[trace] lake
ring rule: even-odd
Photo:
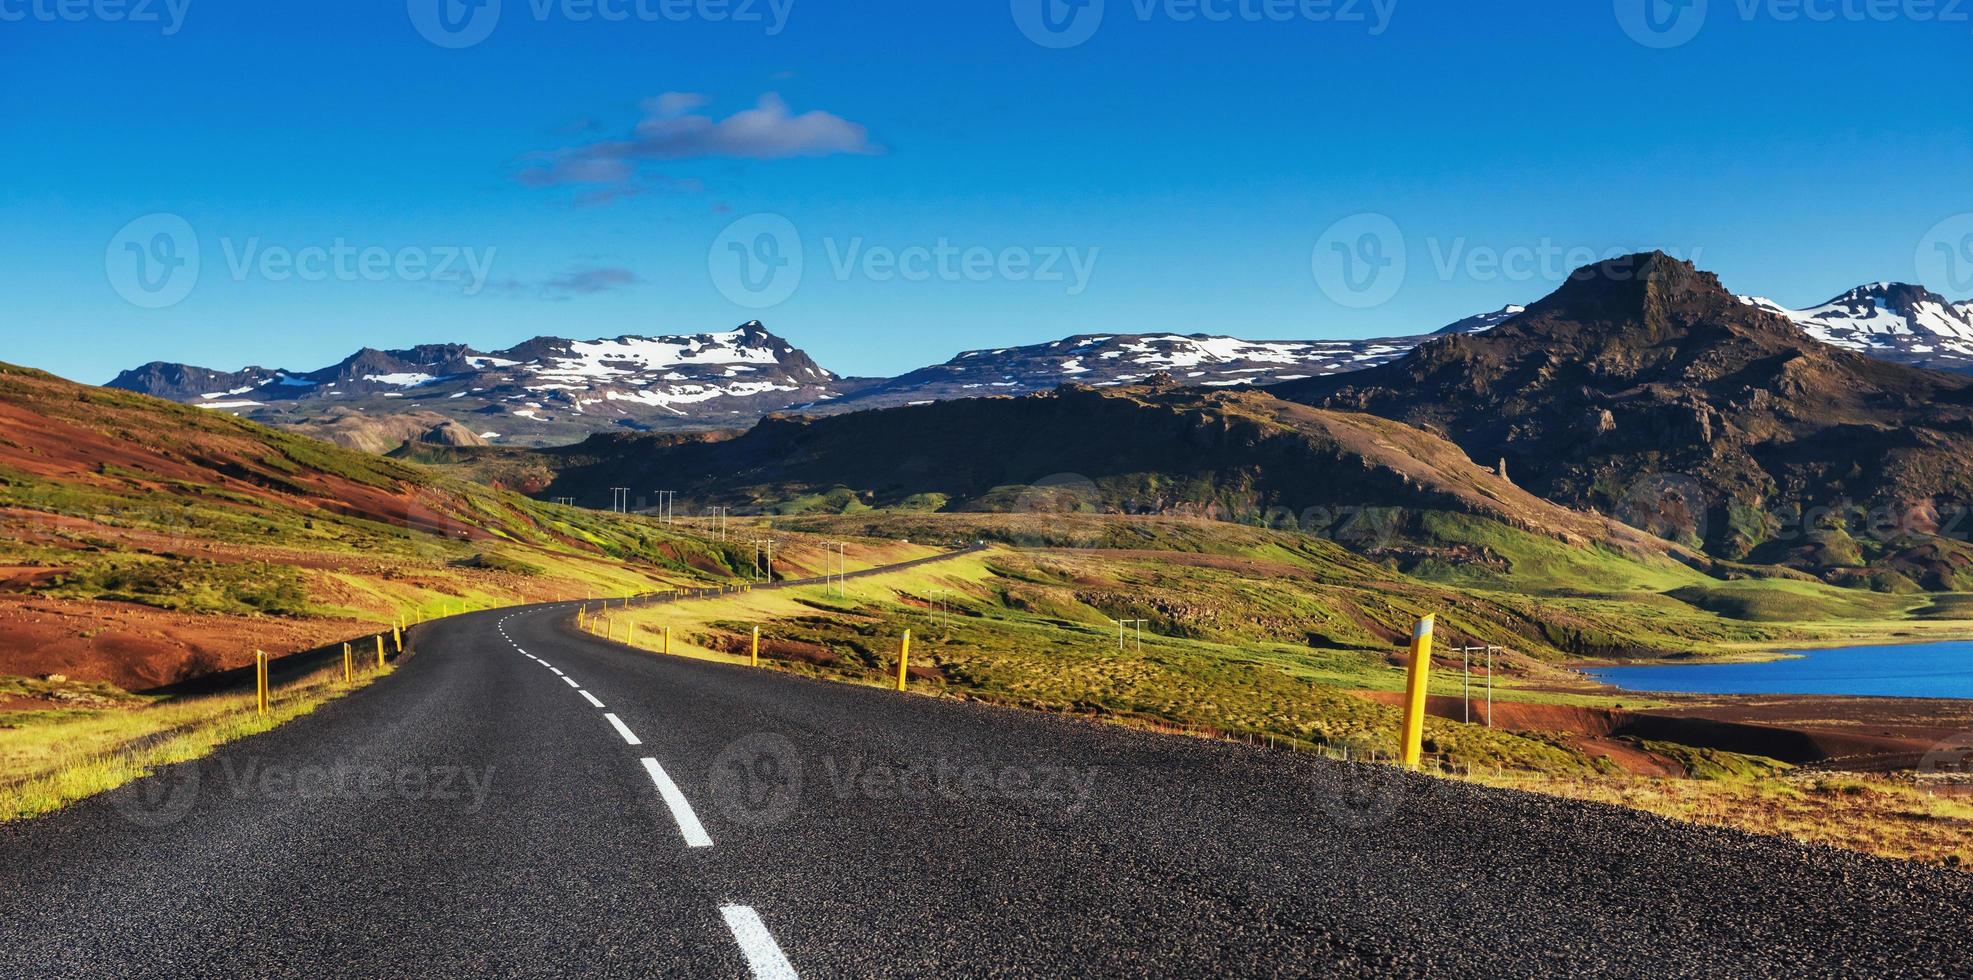
[[[1973,699],[1973,640],[1911,645],[1863,646],[1803,651],[1794,659],[1742,664],[1680,664],[1660,666],[1596,668],[1585,671],[1602,682],[1630,691],[1717,694],[1814,694]]]

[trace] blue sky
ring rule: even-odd
[[[585,337],[720,330],[756,317],[841,373],[894,374],[970,349],[1125,331],[1215,332],[1264,339],[1400,335],[1548,293],[1572,255],[1662,247],[1721,273],[1730,287],[1806,307],[1864,281],[1926,279],[1954,299],[1973,299],[1973,266],[1920,263],[1936,241],[1973,242],[1973,148],[1964,98],[1973,64],[1973,1],[1938,16],[1851,16],[1833,0],[1810,0],[1834,18],[1791,18],[1782,0],[1718,0],[1682,11],[1665,0],[1538,0],[1509,4],[1407,0],[1120,0],[1055,11],[1068,33],[1048,34],[1032,1],[503,0],[495,17],[452,0],[350,0],[333,4],[143,0],[157,21],[109,20],[121,0],[81,0],[81,20],[65,18],[52,0],[0,0],[0,116],[9,139],[0,163],[7,330],[0,358],[96,383],[146,360],[315,369],[360,348],[458,341],[493,350],[539,334]],[[1337,277],[1339,257],[1386,258],[1404,253],[1402,276]],[[1670,33],[1651,33],[1627,8],[1650,2]],[[442,2],[463,34],[437,26]]]

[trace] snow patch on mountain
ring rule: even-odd
[[[1858,287],[1817,306],[1796,311],[1765,297],[1740,297],[1744,303],[1791,319],[1807,334],[1827,344],[1902,363],[1959,371],[1973,370],[1973,303],[1954,304],[1919,285],[1879,282]]]

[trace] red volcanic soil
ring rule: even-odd
[[[0,467],[68,484],[110,487],[124,493],[135,490],[167,497],[184,492],[176,484],[206,486],[265,502],[266,506],[307,510],[361,518],[459,538],[485,539],[491,535],[447,515],[447,495],[428,493],[406,483],[384,488],[330,473],[268,462],[277,453],[252,430],[231,428],[228,420],[218,416],[160,417],[157,409],[75,403],[74,399],[58,400],[57,391],[41,393],[50,403],[87,416],[87,421],[60,418],[14,401],[0,401]],[[57,388],[68,383],[8,376],[31,388]]]
[[[131,604],[0,595],[0,637],[4,637],[0,673],[36,677],[57,673],[78,681],[105,681],[130,691],[145,691],[251,663],[256,647],[277,655],[372,631],[374,627],[351,621],[316,619],[303,621],[188,615]],[[30,702],[19,706],[45,708],[45,704]]]
[[[1674,706],[1643,711],[1495,701],[1494,726],[1508,731],[1561,733],[1576,737],[1571,742],[1592,756],[1606,756],[1633,774],[1681,774],[1682,768],[1671,759],[1645,751],[1627,739],[1662,741],[1768,757],[1792,764],[1863,771],[1910,768],[1943,739],[1973,731],[1973,701],[1868,698],[1731,696],[1684,699],[1653,695],[1654,699],[1679,701]],[[1428,697],[1428,714],[1451,720],[1465,719],[1464,701],[1457,697]],[[1398,692],[1359,691],[1358,697],[1400,707],[1404,696]],[[1482,697],[1473,698],[1472,722],[1484,723],[1487,711]]]
[[[1819,767],[1871,771],[1911,768],[1921,763],[1925,754],[1949,739],[1973,733],[1973,700],[1863,697],[1750,695],[1725,698],[1690,698],[1672,707],[1654,710],[1653,714],[1674,719],[1701,719],[1722,724],[1800,732],[1826,752],[1826,757],[1808,762]]]
[[[1493,727],[1512,732],[1550,732],[1571,735],[1569,743],[1592,758],[1608,758],[1627,772],[1640,775],[1685,776],[1685,769],[1676,761],[1613,736],[1625,721],[1626,712],[1616,710],[1495,700],[1492,711]],[[1456,721],[1467,721],[1466,702],[1458,697],[1432,696],[1426,700],[1429,715]],[[1405,698],[1401,692],[1355,691],[1357,696],[1379,703],[1401,707]],[[1471,723],[1485,724],[1488,712],[1483,696],[1476,696],[1471,703]]]

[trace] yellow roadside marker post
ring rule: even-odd
[[[395,618],[392,627],[392,635],[396,652],[401,654],[404,650],[402,631]]]
[[[344,680],[346,684],[353,682],[353,652],[351,644],[343,643],[343,652]]]
[[[269,713],[270,705],[268,667],[268,655],[263,651],[255,650],[257,693],[257,706],[258,714],[265,716]]]
[[[759,667],[760,629],[757,625],[752,631],[751,665],[755,667]]]
[[[663,630],[663,641],[662,652],[668,656],[671,654],[671,640],[672,632],[670,626],[665,626]]]
[[[911,631],[908,629],[903,632],[900,649],[896,690],[901,692],[906,691],[911,638]]]
[[[1422,752],[1422,734],[1427,704],[1427,696],[1431,654],[1436,615],[1428,615],[1417,622],[1414,632],[1408,676],[1401,748],[1403,765],[1415,769],[1420,765]]]
[[[378,669],[382,669],[385,665],[385,660],[386,654],[384,637],[380,633],[376,638],[376,660]]]

